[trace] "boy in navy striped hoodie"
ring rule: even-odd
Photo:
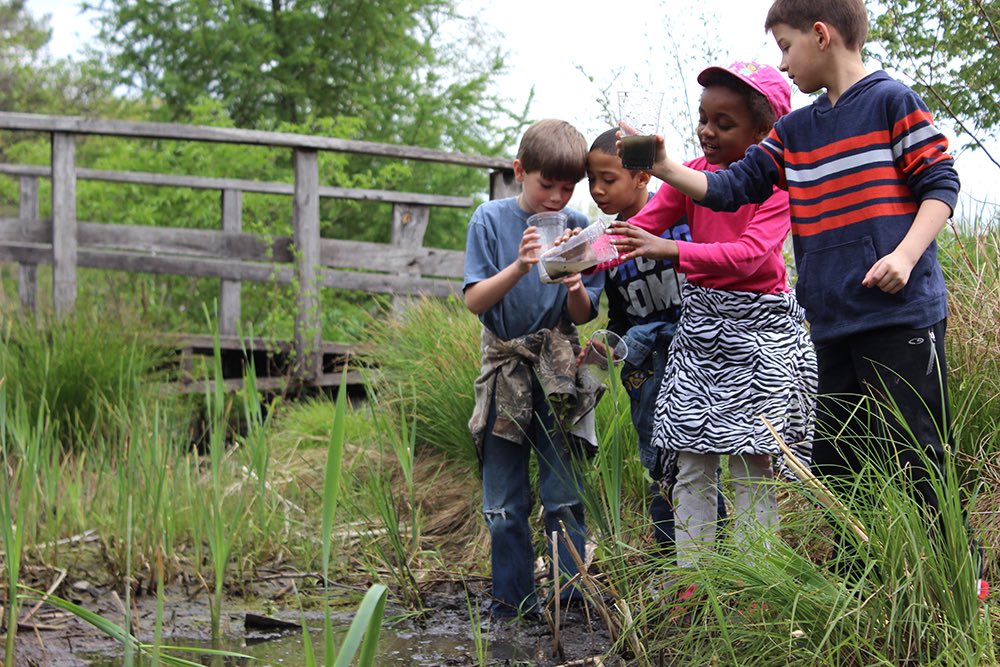
[[[813,463],[822,474],[847,477],[859,471],[863,457],[895,457],[908,472],[922,501],[935,514],[940,502],[927,478],[927,460],[940,469],[950,428],[944,341],[948,299],[934,239],[954,210],[960,185],[945,138],[934,125],[927,106],[914,91],[880,71],[867,73],[861,52],[869,27],[863,0],[774,0],[764,23],[783,53],[780,67],[805,94],[827,89],[810,106],[795,110],[778,120],[770,134],[729,169],[711,173],[692,170],[667,157],[661,141],[651,173],[713,210],[732,211],[747,203],[765,201],[775,184],[789,191],[794,253],[799,276],[796,288],[799,303],[805,308],[818,359],[819,395]],[[873,420],[860,417],[878,411],[878,406],[895,405],[903,423],[889,415]],[[985,582],[980,582],[979,595],[985,596]],[[870,451],[874,442],[883,451]]]

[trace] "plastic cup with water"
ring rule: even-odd
[[[609,261],[618,257],[618,250],[608,233],[611,222],[607,219],[600,219],[584,228],[580,233],[553,247],[542,254],[540,263],[541,267],[551,280],[558,280],[573,273],[577,273],[593,267],[600,263]]]
[[[655,161],[656,149],[656,136],[660,130],[659,123],[664,93],[641,91],[622,91],[618,93],[619,113],[619,123],[622,129],[621,144],[621,158],[623,167],[630,169],[651,169]]]
[[[527,219],[528,226],[535,226],[538,234],[540,247],[535,256],[540,257],[543,253],[553,247],[555,243],[565,232],[568,222],[568,216],[560,211],[555,212],[548,211],[534,214]],[[543,266],[539,264],[538,269],[541,282],[549,283],[556,282],[547,275]]]
[[[594,390],[606,383],[610,376],[611,368],[618,365],[625,360],[628,354],[628,348],[626,342],[617,334],[607,329],[599,329],[592,333],[587,343],[584,354],[579,366],[579,375],[583,390]]]

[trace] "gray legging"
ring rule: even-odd
[[[682,567],[694,567],[700,553],[714,544],[718,523],[718,514],[716,473],[720,460],[720,455],[679,452],[677,462],[677,480],[672,493],[675,521],[677,564]],[[778,516],[770,455],[729,456],[730,471],[734,488],[733,537],[737,544],[745,544],[760,537],[763,531],[765,541],[777,531]]]

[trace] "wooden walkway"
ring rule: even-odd
[[[246,281],[296,284],[294,340],[255,349],[257,368],[283,367],[282,376],[261,375],[261,388],[288,382],[321,386],[339,383],[341,365],[356,357],[350,346],[322,340],[318,310],[320,289],[329,288],[359,290],[375,294],[444,296],[459,293],[465,253],[422,245],[432,209],[442,207],[470,208],[475,202],[472,192],[461,196],[336,187],[319,183],[318,155],[325,151],[479,168],[488,173],[489,198],[507,197],[519,190],[507,159],[317,136],[223,128],[0,112],[0,131],[48,134],[51,145],[50,165],[0,164],[0,173],[19,180],[18,217],[0,217],[0,260],[19,264],[20,298],[27,309],[37,307],[37,266],[52,266],[52,304],[57,314],[69,312],[76,303],[78,267],[219,279],[219,325],[230,372],[243,365],[243,350],[234,334],[241,329],[240,285]],[[76,165],[76,141],[89,135],[124,139],[221,143],[282,148],[291,151],[291,183],[186,175],[98,170]],[[149,225],[77,220],[77,180],[215,191],[219,193],[218,230],[179,228],[175,220]],[[391,205],[391,242],[384,244],[320,236],[320,200],[325,198],[383,202]],[[243,193],[288,195],[292,236],[261,235],[242,230]],[[188,360],[211,349],[205,337],[189,336],[177,348]],[[39,180],[51,179],[51,216],[40,217]],[[281,366],[291,359],[292,368]]]

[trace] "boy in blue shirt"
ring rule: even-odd
[[[808,107],[795,110],[778,121],[768,137],[727,170],[711,173],[691,170],[668,158],[660,145],[652,173],[711,209],[731,211],[746,203],[763,201],[776,185],[789,191],[799,304],[805,308],[817,354],[819,382],[813,465],[823,474],[846,477],[859,471],[866,447],[879,442],[884,452],[867,451],[868,456],[895,457],[913,482],[919,497],[935,515],[940,504],[928,477],[923,455],[937,468],[943,463],[950,427],[944,340],[948,300],[935,239],[955,207],[960,185],[944,136],[938,131],[924,102],[909,88],[881,71],[868,74],[861,56],[869,25],[863,0],[775,0],[764,23],[783,53],[780,67],[805,94],[827,89]],[[903,423],[885,415],[872,438],[863,407],[870,401],[895,404]]]
[[[585,553],[585,523],[574,459],[584,448],[580,441],[594,442],[592,411],[598,396],[577,389],[575,360],[580,348],[576,326],[595,318],[604,275],[569,275],[556,284],[542,284],[538,272],[539,233],[526,222],[533,213],[563,210],[586,171],[587,145],[583,136],[567,122],[549,119],[536,122],[523,135],[513,167],[516,180],[523,186],[520,196],[483,203],[473,214],[468,229],[463,289],[466,306],[482,320],[482,369],[475,385],[476,407],[469,425],[480,456],[483,487],[483,511],[491,536],[492,595],[491,616],[498,618],[538,614],[534,580],[534,558],[529,521],[532,500],[529,479],[530,454],[533,450],[538,458],[540,495],[547,538],[564,524],[580,556]],[[577,573],[572,557],[560,539],[559,561],[566,580]],[[585,216],[568,210],[569,228],[587,226]],[[589,424],[590,428],[576,436],[576,430]]]

